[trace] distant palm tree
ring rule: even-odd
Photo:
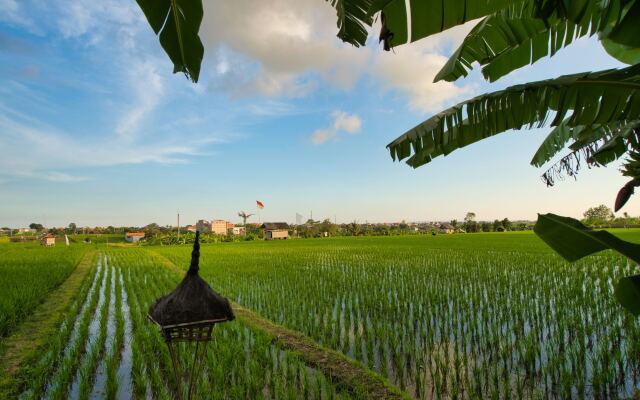
[[[246,226],[246,222],[248,218],[254,215],[255,214],[247,214],[247,213],[243,211],[239,211],[241,212],[238,212],[238,216],[242,218],[243,220],[243,224],[245,228],[245,237],[247,233]]]

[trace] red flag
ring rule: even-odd
[[[262,209],[264,208],[264,204],[261,201],[257,200],[256,201],[257,208]]]

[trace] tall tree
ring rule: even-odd
[[[42,231],[44,228],[42,224],[36,223],[31,223],[29,226],[30,229],[33,229],[37,231]]]
[[[467,212],[465,218],[464,217],[465,222],[470,222],[475,220],[476,216],[477,215],[473,212]]]
[[[588,225],[601,225],[605,223],[609,222],[614,219],[614,215],[611,209],[605,205],[600,205],[598,206],[589,208],[583,215],[584,217],[584,223]]]

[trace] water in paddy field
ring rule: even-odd
[[[100,288],[98,303],[92,319],[89,325],[89,330],[87,339],[85,343],[84,353],[86,358],[90,354],[94,343],[98,338],[100,331],[100,311],[105,305],[107,278],[108,274],[105,272]],[[78,399],[80,395],[80,384],[83,379],[90,379],[90,377],[82,376],[82,368],[79,366],[74,377],[68,397],[71,399]],[[108,262],[106,257],[104,257],[103,262],[104,267],[107,271],[109,269]]]
[[[280,324],[301,331],[320,343],[359,361],[416,397],[424,399],[475,398],[630,399],[640,387],[638,355],[640,320],[633,320],[621,311],[613,296],[613,286],[618,278],[640,272],[636,267],[617,257],[599,256],[569,265],[554,256],[533,256],[517,253],[464,253],[438,250],[429,255],[403,258],[393,253],[389,259],[367,255],[362,263],[354,256],[320,254],[309,262],[281,263],[279,274],[259,274],[246,282],[235,269],[207,274],[207,266],[203,266],[204,276],[224,282],[227,273],[225,290],[232,293],[237,302]]]
[[[104,270],[101,257],[97,261],[96,272],[85,300],[75,319],[73,329],[68,341],[65,346],[63,352],[63,359],[69,356],[74,346],[79,339],[80,331],[80,326],[82,322],[82,316],[87,312],[90,305],[90,300],[98,286],[99,285],[103,284],[106,277],[106,273],[101,282],[100,277],[103,274]],[[54,381],[49,381],[46,386],[44,392],[43,399],[49,399],[56,389]],[[31,398],[32,396],[31,390],[27,390],[19,398]]]
[[[94,277],[94,280],[87,296],[87,301],[83,304],[82,308],[78,314],[74,326],[73,331],[69,340],[65,348],[65,356],[69,352],[72,345],[76,342],[79,332],[82,316],[90,305],[88,300],[90,299],[96,288],[99,283],[99,278],[102,272],[103,267],[101,258],[99,258],[97,262],[97,271]],[[106,274],[105,274],[103,280],[106,279]]]
[[[108,307],[109,307],[107,323],[107,336],[102,359],[96,371],[95,378],[95,382],[89,397],[91,399],[101,399],[106,395],[105,388],[107,377],[107,369],[105,357],[111,352],[114,340],[115,340],[115,310],[116,294],[115,290],[116,272],[114,267],[111,267],[111,294]]]
[[[131,377],[132,369],[132,357],[131,338],[133,337],[132,332],[132,326],[127,294],[124,285],[123,277],[121,271],[119,271],[118,276],[120,282],[122,298],[122,311],[124,318],[124,334],[123,349],[121,355],[121,362],[117,372],[118,386],[117,399],[129,399],[133,397],[133,385]]]

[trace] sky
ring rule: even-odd
[[[259,220],[295,222],[295,214],[340,222],[446,221],[463,218],[468,211],[475,212],[479,221],[507,218],[535,220],[537,213],[552,212],[579,218],[587,208],[604,203],[612,208],[617,191],[627,182],[616,167],[583,169],[576,180],[569,178],[548,189],[539,177],[544,171],[528,164],[549,128],[507,132],[439,158],[418,170],[392,160],[385,146],[402,133],[446,107],[470,97],[518,83],[589,70],[620,67],[593,38],[582,39],[553,57],[513,72],[492,85],[484,81],[477,70],[455,83],[432,83],[433,78],[473,24],[469,24],[385,53],[376,42],[376,24],[365,47],[356,48],[338,40],[335,12],[325,0],[273,0],[204,1],[204,18],[200,33],[206,51],[197,85],[177,74],[134,0],[0,0],[0,226],[21,227],[33,222],[62,227],[74,222],[79,226],[140,226],[153,223],[174,225],[178,211],[183,225],[201,219],[227,219],[238,223],[237,211],[255,212],[255,200],[265,203]],[[640,216],[640,205],[634,197],[622,211]]]

